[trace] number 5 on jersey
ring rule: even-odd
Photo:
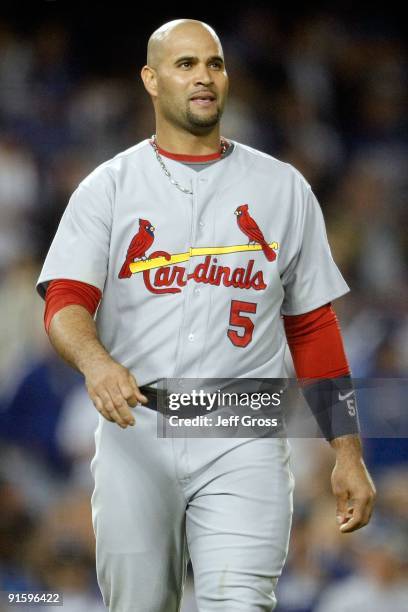
[[[242,315],[241,312],[250,313],[256,313],[257,308],[257,304],[254,303],[236,300],[231,301],[230,317],[229,324],[235,327],[243,329],[243,333],[240,334],[236,331],[232,329],[228,329],[227,334],[233,344],[238,347],[246,347],[251,342],[254,328],[254,324],[250,317]]]

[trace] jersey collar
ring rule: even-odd
[[[177,161],[197,163],[201,163],[209,161],[213,161],[221,158],[221,152],[217,152],[212,154],[206,155],[189,155],[172,153],[163,149],[157,145],[158,150],[160,154],[166,157]]]

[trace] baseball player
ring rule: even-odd
[[[151,35],[141,77],[155,109],[156,133],[96,168],[82,181],[70,199],[38,280],[38,292],[46,298],[45,325],[55,350],[83,374],[88,392],[100,416],[96,434],[96,450],[91,467],[95,482],[92,504],[98,582],[107,608],[116,612],[174,612],[180,609],[187,560],[192,560],[198,609],[203,612],[271,611],[276,607],[275,588],[287,555],[292,513],[293,478],[290,469],[288,440],[281,438],[221,438],[157,437],[157,422],[155,388],[162,379],[178,379],[181,387],[188,378],[284,378],[284,351],[288,341],[298,378],[315,380],[306,390],[322,431],[337,453],[332,479],[340,531],[349,533],[369,522],[375,491],[362,457],[353,390],[338,323],[330,302],[349,290],[331,256],[320,207],[308,183],[291,165],[220,135],[220,121],[227,95],[228,80],[221,43],[212,28],[202,22],[184,19],[165,24]],[[333,403],[340,404],[340,420],[333,419]],[[323,379],[331,389],[318,387]]]

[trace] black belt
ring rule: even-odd
[[[157,411],[159,402],[159,395],[163,396],[164,404],[166,399],[166,393],[154,387],[146,386],[142,386],[144,387],[140,387],[140,390],[144,396],[145,395],[148,400],[148,404],[143,404],[144,406]]]

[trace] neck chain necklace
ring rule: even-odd
[[[172,177],[161,156],[159,152],[156,137],[156,135],[152,135],[151,140],[149,141],[154,150],[157,159],[163,171],[170,181],[170,183],[176,187],[185,194],[192,195],[193,193],[190,189],[183,187]],[[221,159],[225,154],[229,147],[229,143],[223,138],[221,138],[220,153]]]

